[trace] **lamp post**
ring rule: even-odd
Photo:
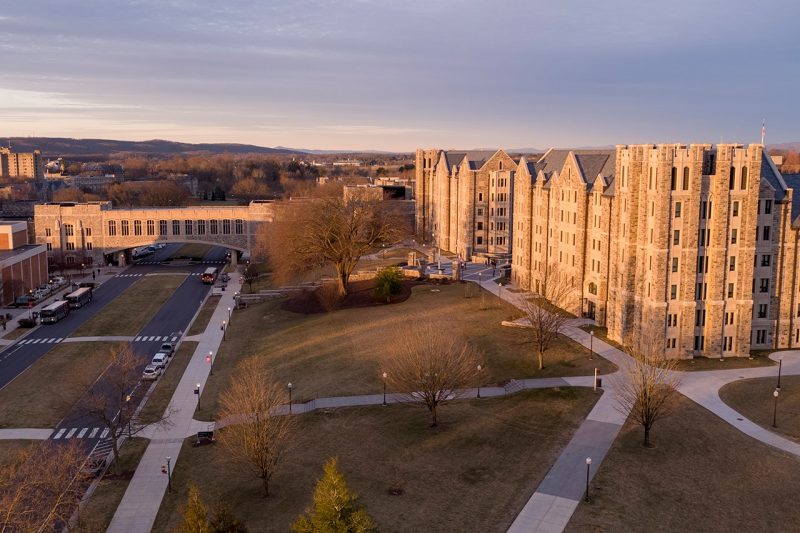
[[[478,381],[477,394],[477,398],[481,398],[480,389],[481,378],[480,377],[482,366],[483,365],[479,364],[477,365]]]
[[[502,301],[502,292],[503,284],[502,282],[498,282],[498,287],[499,287],[498,292],[498,296]]]
[[[481,295],[480,308],[483,309],[485,308],[484,301],[484,292],[482,289],[482,272],[478,272],[479,278],[479,286]]]
[[[196,386],[195,390],[194,388],[194,393],[197,397],[198,407],[199,409],[200,395],[201,384],[197,382]]]
[[[131,438],[131,418],[130,407],[131,395],[129,394],[127,395],[126,396],[126,408],[127,414],[128,438]]]
[[[290,381],[287,385],[289,396],[289,413],[292,414],[292,392],[293,386],[291,382]]]
[[[229,319],[230,319],[232,312],[231,306],[227,308]]]
[[[171,457],[167,455],[166,459],[167,463],[167,469],[166,473],[168,477],[168,490],[171,494],[172,490],[171,485]]]
[[[223,340],[225,340],[226,336],[226,324],[227,324],[225,320],[223,320],[222,323],[221,328],[223,332]]]
[[[210,366],[210,375],[213,375],[213,353],[214,352],[210,351],[206,357],[206,361]]]
[[[772,427],[777,428],[776,420],[777,414],[777,410],[778,398],[780,394],[780,390],[776,388],[773,393],[774,401],[773,422]]]
[[[383,372],[382,374],[383,384],[383,401],[382,406],[387,406],[388,405],[386,399],[386,388],[387,386],[386,381],[388,376],[387,372]]]
[[[779,358],[779,368],[777,384],[776,389],[778,391],[780,391],[781,387],[781,378],[782,362],[782,358],[783,357]]]
[[[589,359],[592,360],[593,358],[593,339],[595,334],[593,329],[590,332],[590,352]]]
[[[592,463],[592,461],[591,457],[587,457],[585,461],[587,466],[586,483],[585,502],[589,504],[589,487],[590,471],[590,467]]]

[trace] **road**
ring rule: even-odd
[[[202,284],[199,279],[200,273],[211,264],[222,266],[225,261],[225,248],[215,247],[208,253],[201,264],[177,267],[156,264],[174,252],[178,245],[169,245],[143,261],[144,264],[137,264],[99,286],[95,291],[93,301],[83,308],[75,310],[67,317],[55,324],[43,325],[20,341],[0,352],[0,388],[9,383],[37,360],[66,338],[144,275],[155,272],[187,271],[191,273],[147,324],[135,337],[131,345],[135,354],[142,357],[142,369],[164,341],[177,341],[186,328],[210,289],[209,285]],[[74,408],[58,425],[53,434],[53,439],[79,438],[87,440],[86,444],[91,445],[105,435],[97,422],[89,419]],[[92,386],[100,386],[99,382]]]

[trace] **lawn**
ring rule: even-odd
[[[675,413],[654,425],[652,438],[655,448],[647,449],[642,446],[642,428],[629,422],[624,427],[592,482],[590,504],[580,503],[565,532],[624,531],[654,532],[703,531],[727,532],[737,531],[793,531],[800,518],[800,508],[796,504],[796,495],[800,489],[800,463],[796,458],[762,444],[741,433],[706,410],[682,396],[676,396],[673,401]]]
[[[226,463],[221,445],[195,448],[185,443],[175,469],[172,495],[166,494],[153,531],[174,531],[180,519],[179,507],[184,504],[189,483],[197,484],[208,502],[225,499],[251,531],[287,531],[291,522],[311,503],[313,489],[325,460],[337,455],[342,472],[378,524],[380,531],[414,531],[505,532],[598,397],[589,389],[564,388],[520,392],[510,397],[456,402],[441,408],[441,426],[429,429],[427,412],[416,406],[399,405],[343,409],[302,415],[286,459],[271,481],[271,497],[263,499],[259,479],[240,476]],[[402,488],[402,495],[389,495],[391,488]]]
[[[8,340],[14,340],[18,339],[32,330],[29,328],[25,328],[19,327],[9,332],[1,338]]]
[[[172,294],[186,280],[186,273],[162,275],[149,275],[141,278],[94,316],[77,329],[71,336],[75,337],[90,336],[134,336],[140,332]]]
[[[393,357],[391,342],[394,334],[400,334],[415,321],[434,321],[443,329],[464,337],[484,354],[483,384],[502,383],[514,378],[591,375],[596,367],[606,374],[616,367],[601,358],[588,359],[588,350],[564,337],[546,354],[545,369],[538,371],[528,333],[524,329],[501,326],[501,321],[522,315],[517,309],[489,294],[485,298],[486,309],[481,310],[481,298],[464,298],[465,288],[473,284],[431,285],[414,286],[411,297],[402,303],[336,311],[332,313],[305,315],[282,310],[280,301],[272,301],[235,311],[215,365],[215,380],[207,386],[200,403],[200,417],[208,419],[216,409],[215,402],[219,387],[225,384],[236,361],[244,356],[257,355],[264,358],[273,377],[280,383],[293,382],[295,402],[303,402],[317,397],[377,393],[382,390],[381,373]]]
[[[776,418],[777,428],[772,428],[773,416],[775,412],[775,403],[773,393],[777,384],[777,368],[775,377],[740,380],[726,385],[720,389],[720,396],[722,400],[750,420],[759,425],[800,443],[800,376],[782,376],[780,394],[778,398]]]
[[[99,342],[89,343],[62,343],[55,346],[22,374],[0,391],[0,427],[20,427],[47,428],[54,427],[84,394],[90,386],[107,367],[112,349],[122,346],[125,343]]]
[[[28,448],[35,447],[41,442],[37,440],[21,440],[0,440],[0,469],[3,469],[13,463],[16,458],[16,455]]]
[[[185,259],[202,260],[212,247],[211,245],[199,243],[187,243],[179,247],[170,257],[170,259]]]
[[[219,298],[214,296],[209,296],[188,331],[187,336],[190,336],[200,334],[204,332],[219,302]]]
[[[120,459],[124,474],[119,477],[113,475],[110,468],[106,476],[102,479],[80,515],[78,523],[72,530],[78,533],[97,533],[105,531],[113,518],[117,507],[122,499],[132,476],[139,462],[147,447],[149,440],[135,437],[124,443],[120,451]]]
[[[165,372],[160,378],[154,390],[140,414],[143,421],[150,422],[157,421],[164,413],[184,372],[184,371],[197,347],[198,343],[191,341],[183,341],[173,357]]]

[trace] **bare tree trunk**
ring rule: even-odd
[[[113,453],[114,455],[114,459],[113,463],[115,475],[120,476],[122,473],[122,469],[119,452],[118,436],[114,433],[114,428],[108,428],[112,430],[110,433]]]
[[[337,265],[338,291],[338,295],[342,298],[346,296],[348,292],[348,281],[349,275],[346,268],[342,265]]]
[[[266,498],[269,496],[269,480],[268,475],[264,474],[263,476],[262,474],[262,483],[264,491],[264,493],[263,497]]]
[[[437,427],[438,423],[437,412],[437,407],[434,403],[434,405],[432,405],[430,411],[431,409],[432,420],[431,427]]]
[[[644,427],[644,440],[643,445],[648,448],[652,446],[650,442],[650,429],[651,429],[649,424],[645,424]]]
[[[541,370],[543,369],[543,355],[544,351],[543,351],[540,346],[537,351],[538,357],[538,369]]]

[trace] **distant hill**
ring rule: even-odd
[[[768,149],[783,150],[789,150],[797,152],[800,151],[800,142],[784,142],[786,143],[772,144],[768,144],[767,147]]]
[[[230,143],[206,143],[198,144],[184,143],[164,140],[128,141],[97,139],[85,139],[34,137],[10,137],[12,150],[21,152],[32,151],[39,148],[45,157],[66,156],[88,156],[107,157],[112,154],[125,153],[148,155],[164,155],[197,154],[203,153],[212,154],[228,153],[235,154],[271,154],[280,155],[303,154],[303,151],[280,148],[272,148],[253,145]],[[8,146],[9,138],[0,137],[0,146]]]

